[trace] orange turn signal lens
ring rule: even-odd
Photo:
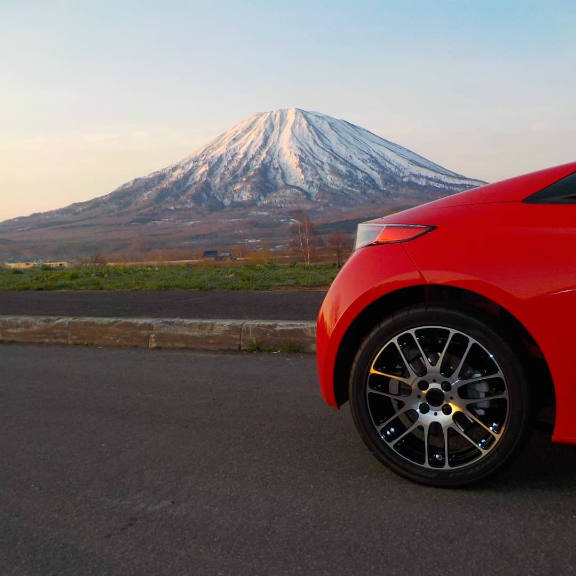
[[[410,241],[423,235],[436,228],[434,226],[416,225],[382,224],[373,222],[367,222],[358,225],[355,246],[355,250],[368,245],[397,243]]]

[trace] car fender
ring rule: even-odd
[[[343,337],[359,314],[369,306],[389,293],[424,283],[424,279],[400,243],[383,246],[370,246],[355,252],[342,269],[326,295],[318,317],[317,326],[317,365],[321,391],[324,399],[329,406],[337,407],[334,386],[334,373],[336,360]],[[374,258],[374,250],[379,250],[378,258]]]

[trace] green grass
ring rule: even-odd
[[[266,290],[295,287],[308,288],[329,286],[339,269],[333,264],[315,264],[308,266],[301,264],[284,265],[266,264],[253,265],[204,266],[82,266],[66,269],[52,269],[40,268],[25,270],[15,270],[0,268],[0,290],[172,290],[177,289],[200,290]]]

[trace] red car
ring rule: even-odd
[[[576,348],[576,162],[467,191],[396,214],[359,225],[355,252],[335,279],[320,310],[317,329],[317,362],[322,395],[330,406],[339,407],[349,399],[355,424],[364,442],[380,460],[396,472],[419,483],[441,486],[459,486],[485,478],[510,460],[534,423],[534,415],[547,405],[555,408],[553,441],[576,444],[576,383],[574,365]]]

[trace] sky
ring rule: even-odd
[[[293,107],[316,111],[352,122],[465,176],[492,181],[576,160],[576,2],[570,0],[158,0],[0,0],[0,220],[61,207],[106,194],[126,182],[177,162],[254,113]]]

